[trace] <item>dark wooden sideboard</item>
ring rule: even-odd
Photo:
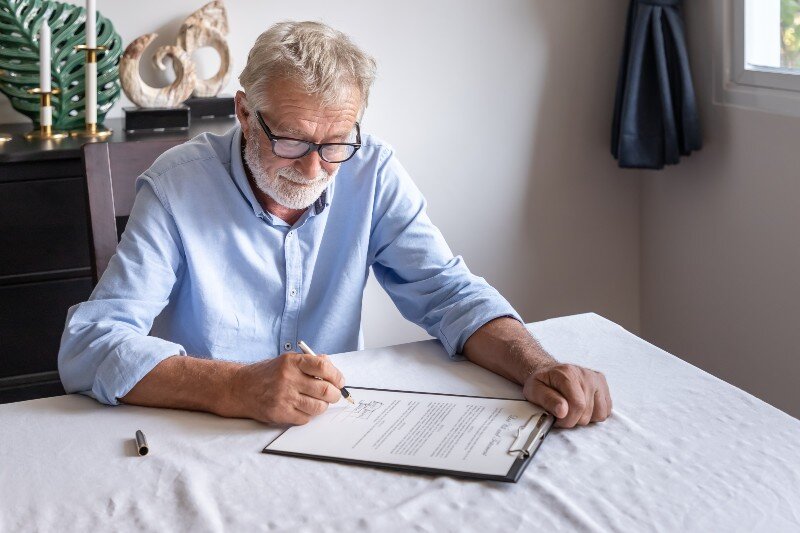
[[[64,394],[57,371],[57,354],[67,310],[71,305],[86,300],[92,291],[87,205],[81,147],[85,140],[75,139],[29,142],[17,134],[12,141],[0,144],[0,403]],[[109,120],[105,123],[115,131],[108,142],[129,142],[157,138],[190,138],[205,131],[223,133],[235,124],[235,118],[193,119],[189,131],[127,134],[122,128],[121,120]],[[0,124],[0,132],[21,134],[31,129],[24,124]]]

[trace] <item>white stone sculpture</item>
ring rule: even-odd
[[[181,47],[191,56],[194,51],[203,47],[208,46],[216,50],[220,58],[220,66],[216,74],[207,80],[197,79],[193,95],[199,97],[212,97],[217,96],[227,83],[230,76],[231,65],[229,48],[226,39],[229,30],[226,10],[222,0],[213,0],[195,12],[186,19],[180,29],[177,41],[177,45]]]
[[[175,81],[166,87],[156,88],[147,85],[141,78],[139,71],[140,59],[146,47],[158,36],[155,32],[139,37],[128,45],[120,61],[119,67],[120,79],[123,90],[127,97],[138,106],[144,108],[164,107],[171,108],[179,106],[190,96],[196,85],[195,66],[189,55],[181,48],[177,46],[163,46],[158,49],[153,57],[154,64],[161,70],[167,70],[163,59],[168,56],[172,58],[172,66],[176,77]]]
[[[141,36],[129,44],[120,61],[119,68],[121,85],[126,96],[139,107],[145,108],[164,107],[173,108],[179,106],[193,94],[199,97],[212,97],[217,95],[227,83],[231,70],[230,53],[226,38],[229,31],[226,10],[221,0],[214,0],[188,16],[180,28],[176,45],[160,47],[153,56],[153,63],[161,70],[167,70],[163,60],[169,56],[172,60],[172,66],[175,73],[175,81],[167,87],[157,88],[147,85],[142,79],[139,73],[140,61],[145,49],[158,35],[153,33]],[[216,50],[220,57],[220,67],[217,73],[207,80],[197,79],[195,65],[191,55],[195,50],[207,46]]]

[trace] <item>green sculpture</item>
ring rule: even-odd
[[[52,29],[52,87],[61,90],[52,97],[54,129],[63,130],[83,128],[85,120],[85,86],[84,69],[85,53],[74,51],[74,45],[85,44],[85,8],[54,1],[30,0],[0,0],[0,89],[9,99],[14,109],[32,119],[35,127],[39,127],[40,96],[27,93],[27,89],[39,87],[39,51],[38,34],[42,21],[46,19]],[[97,46],[104,46],[108,49],[98,57],[97,108],[98,123],[102,124],[106,114],[119,98],[121,90],[119,79],[118,65],[122,50],[122,41],[120,35],[116,33],[111,22],[98,12],[97,23]]]

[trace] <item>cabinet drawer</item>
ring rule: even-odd
[[[83,180],[82,177],[0,184],[0,277],[12,275],[89,267],[90,263],[86,205]]]
[[[0,378],[26,374],[53,371],[57,370],[57,354],[68,308],[74,304],[88,299],[92,289],[91,278],[76,278],[76,279],[4,286],[0,287]]]
[[[29,400],[34,399],[64,395],[65,393],[60,380],[44,380],[40,382],[35,382],[18,386],[7,387],[3,387],[0,381],[0,404]]]

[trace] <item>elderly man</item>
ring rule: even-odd
[[[599,372],[553,360],[526,330],[512,306],[481,278],[471,274],[460,256],[454,257],[439,232],[426,215],[424,199],[387,143],[361,132],[359,122],[366,106],[376,63],[341,33],[320,23],[278,23],[258,37],[239,80],[244,90],[235,94],[238,125],[223,136],[204,134],[163,154],[138,180],[135,203],[117,252],[89,300],[69,309],[59,357],[59,369],[66,391],[85,393],[106,404],[124,403],[208,411],[226,417],[246,417],[269,423],[303,424],[338,400],[345,380],[329,359],[296,353],[299,339],[331,354],[363,348],[360,323],[363,292],[370,267],[403,315],[440,340],[452,358],[466,358],[522,385],[525,397],[553,413],[564,428],[608,418],[612,405],[605,378]]]

